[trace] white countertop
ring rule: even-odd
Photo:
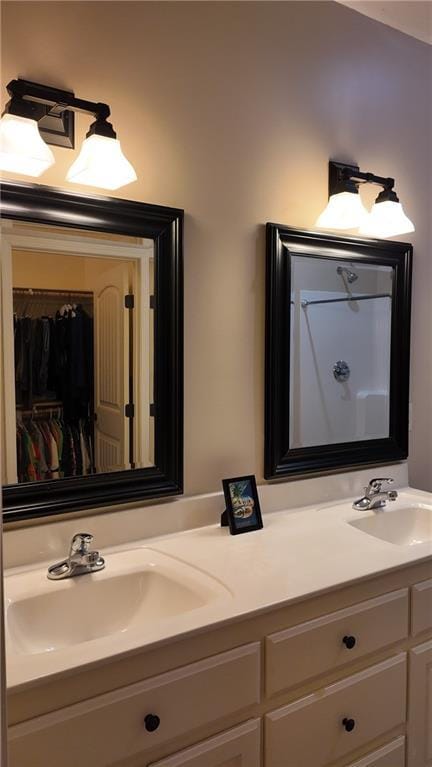
[[[230,591],[225,597],[216,599],[207,606],[149,625],[144,632],[136,627],[116,634],[49,652],[33,654],[16,653],[10,643],[7,658],[7,688],[16,690],[35,685],[44,678],[70,674],[88,664],[94,665],[167,643],[174,638],[198,632],[305,599],[317,594],[345,586],[356,580],[368,578],[402,567],[430,559],[432,568],[432,541],[409,546],[396,545],[369,535],[346,523],[375,513],[353,511],[350,499],[292,511],[282,511],[264,515],[264,529],[246,534],[231,536],[228,530],[215,525],[136,542],[132,545],[103,550],[108,572],[110,552],[142,547],[168,555],[212,576]],[[399,492],[399,498],[380,514],[385,514],[414,505],[432,505],[432,494],[406,488]],[[5,592],[7,605],[9,579],[33,568],[28,566],[8,570],[5,574]],[[47,562],[33,567],[36,577],[46,578]]]

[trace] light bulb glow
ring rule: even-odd
[[[41,137],[36,120],[10,114],[4,114],[0,121],[0,170],[36,177],[40,175],[54,163],[55,159],[51,150]]]
[[[393,236],[397,236],[415,231],[415,227],[411,221],[406,215],[400,202],[389,200],[380,202],[376,202],[373,206],[369,215],[360,228],[360,233],[367,236],[382,238]]]
[[[79,156],[72,165],[67,174],[67,181],[80,184],[93,186],[113,190],[137,180],[137,176],[132,165],[123,154],[120,142],[116,139],[94,134],[84,140]]]
[[[362,202],[359,194],[345,191],[330,196],[327,206],[317,219],[316,226],[321,228],[332,229],[350,229],[359,227],[367,215],[367,211]]]

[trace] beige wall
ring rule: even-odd
[[[12,254],[12,270],[14,287],[71,291],[95,291],[95,279],[103,272],[113,268],[113,259],[85,257],[14,250]],[[132,267],[133,262],[122,259],[121,263],[128,269]],[[62,302],[60,300],[59,309]]]
[[[411,482],[418,487],[432,489],[432,300],[432,260],[430,250],[430,157],[432,48],[333,2],[173,2],[44,2],[3,2],[3,81],[19,76],[75,90],[80,97],[106,101],[112,106],[113,122],[127,154],[138,172],[139,182],[119,191],[120,196],[166,205],[182,206],[186,212],[185,245],[185,476],[187,493],[218,490],[221,477],[252,472],[263,478],[264,315],[264,223],[269,220],[310,228],[326,202],[328,158],[358,162],[363,169],[397,177],[397,190],[416,226],[413,317],[413,421],[415,437],[411,451]],[[55,148],[57,163],[40,182],[62,186],[73,153]],[[89,121],[80,115],[76,126],[79,142]]]

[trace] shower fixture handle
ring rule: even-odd
[[[341,266],[339,265],[336,270],[338,275],[342,276],[343,280],[345,277],[347,281],[350,285],[358,279],[358,274],[353,271],[349,268],[345,266]]]
[[[345,383],[349,380],[351,372],[350,368],[348,364],[345,360],[338,360],[333,367],[333,373],[335,380],[341,383]]]

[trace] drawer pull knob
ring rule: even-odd
[[[145,727],[148,732],[153,732],[157,730],[160,724],[160,719],[157,715],[151,714],[147,714],[144,719]]]
[[[352,649],[355,647],[356,643],[356,638],[351,635],[347,635],[343,637],[343,643],[346,647],[348,649]]]
[[[354,729],[356,724],[354,719],[345,717],[342,722],[342,723],[344,727],[347,732],[352,732]]]

